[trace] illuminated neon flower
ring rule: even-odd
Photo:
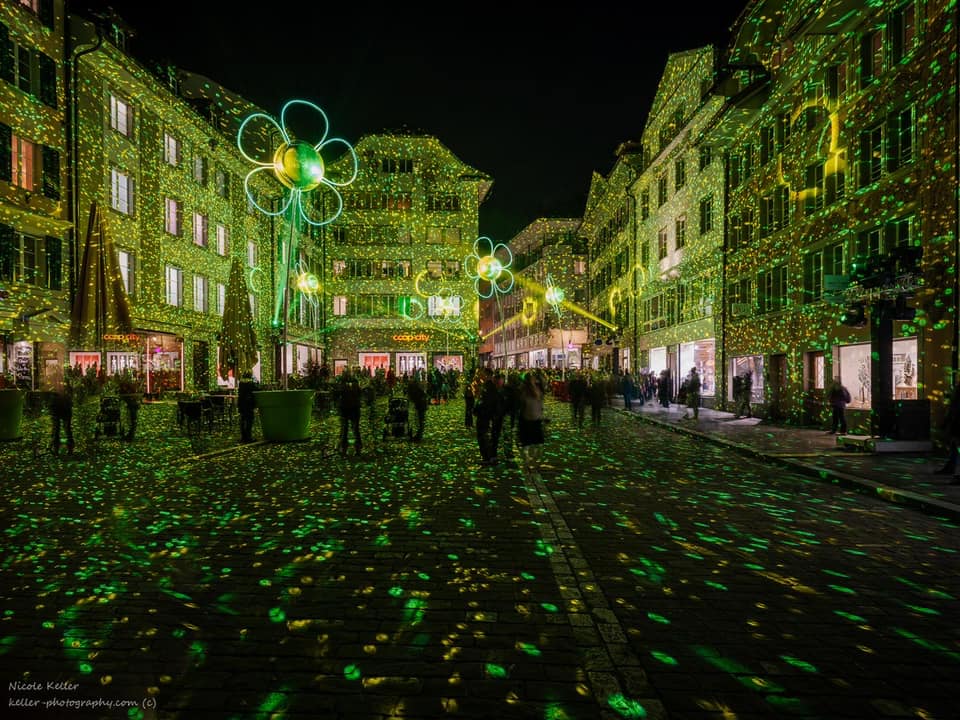
[[[244,189],[251,203],[261,212],[269,216],[279,216],[295,204],[295,212],[309,225],[320,226],[333,222],[342,212],[343,200],[338,188],[347,186],[356,179],[358,172],[358,159],[353,147],[346,140],[334,137],[328,138],[329,124],[327,116],[319,106],[304,100],[291,100],[285,104],[281,112],[279,123],[272,117],[263,113],[254,113],[245,118],[238,131],[238,147],[242,155],[256,167],[248,173],[244,180]],[[298,139],[288,130],[287,119],[288,111],[295,106],[304,106],[316,111],[322,121],[323,131],[319,141],[313,144]],[[259,204],[250,186],[251,179],[256,175],[265,172],[270,173],[288,190],[278,210],[271,210]],[[322,152],[335,144],[342,144],[353,160],[353,172],[347,181],[337,181],[327,176]],[[324,211],[326,216],[318,220],[310,217],[303,203],[303,196],[321,186],[330,190],[336,199],[335,207]],[[275,137],[279,143],[267,157],[259,158],[245,149],[244,144],[265,140],[265,134],[273,142]],[[265,121],[268,125],[257,132],[248,127],[253,120]]]
[[[494,243],[488,236],[481,236],[474,241],[472,253],[466,256],[463,265],[467,276],[474,280],[476,294],[480,297],[486,299],[492,297],[496,294],[506,294],[512,290],[514,283],[514,277],[512,272],[509,268],[512,264],[513,256],[508,246],[502,243]],[[488,285],[485,291],[481,288],[484,282]]]
[[[545,301],[549,304],[558,312],[560,306],[563,302],[565,298],[565,294],[562,288],[555,284],[550,274],[548,274],[546,278],[546,284],[547,288],[545,294]]]

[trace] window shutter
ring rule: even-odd
[[[0,180],[4,180],[8,182],[12,181],[12,132],[10,127],[0,122]]]
[[[56,63],[48,56],[38,51],[37,55],[39,71],[39,99],[45,104],[52,108],[57,108],[57,82]]]
[[[45,249],[47,268],[48,285],[49,289],[56,290],[61,289],[62,275],[62,239],[51,236],[45,236]]]
[[[38,15],[41,22],[45,27],[52,28],[54,27],[54,0],[39,0],[39,10]]]
[[[13,278],[13,263],[15,247],[14,239],[15,240],[13,227],[4,224],[0,224],[0,280],[11,282]]]
[[[60,200],[61,194],[60,161],[60,154],[56,149],[46,146],[42,146],[42,194],[46,197],[56,200]]]
[[[6,25],[0,23],[0,78],[12,84],[14,81],[14,45],[9,36],[9,31]]]

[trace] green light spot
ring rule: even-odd
[[[526,572],[522,572],[521,574],[521,578],[525,580],[534,580],[535,576],[531,574]]]
[[[345,678],[352,681],[359,680],[361,676],[361,672],[358,666],[354,664],[349,664],[344,669],[344,674]]]
[[[94,670],[91,664],[84,662],[79,664],[79,669],[81,673],[88,674]]]
[[[530,643],[520,642],[518,644],[518,649],[530,656],[534,657],[538,657],[542,654],[540,650],[534,645]]]
[[[867,622],[866,619],[858,615],[853,614],[838,610],[835,610],[834,613],[841,617],[850,621],[862,624]]]
[[[935,609],[919,606],[906,604],[905,607],[915,612],[927,615],[940,615],[941,613]]]
[[[849,588],[842,586],[830,584],[828,586],[829,588],[841,593],[851,595],[856,595],[857,593],[853,590]]]
[[[459,559],[459,555],[451,553],[447,555],[448,560],[449,559],[455,561]]]
[[[419,572],[417,576],[418,576],[418,578],[425,581],[430,580],[430,575],[425,572]]]
[[[394,586],[387,591],[390,596],[400,598],[404,593],[403,588]]]
[[[270,692],[259,707],[260,717],[274,717],[276,713],[283,710],[287,703],[287,697],[284,693],[276,692]]]
[[[269,587],[272,585],[272,581],[268,579],[264,578],[259,581],[259,585],[263,587]]]
[[[678,661],[674,658],[666,653],[659,651],[651,651],[651,655],[657,660],[664,664],[672,666],[678,666]]]
[[[559,611],[559,607],[551,603],[541,603],[541,607],[548,612],[555,613]]]
[[[389,536],[385,534],[377,536],[374,542],[375,545],[380,547],[389,546],[390,542]]]
[[[286,618],[285,613],[281,608],[271,608],[269,611],[269,617],[271,621],[277,623],[284,622]]]
[[[711,581],[705,581],[705,584],[708,586],[719,590],[726,591],[729,589],[725,585]]]
[[[539,538],[536,542],[536,548],[534,554],[540,556],[548,556],[553,554],[555,550],[554,550],[553,546]]]
[[[670,624],[670,620],[663,616],[652,612],[648,612],[647,615],[648,619],[661,624]]]
[[[611,708],[620,715],[625,718],[638,719],[647,717],[647,713],[644,707],[638,701],[627,698],[621,693],[615,693],[608,699],[608,703]]]
[[[503,666],[491,663],[487,663],[485,666],[485,672],[487,676],[499,679],[507,678],[508,676],[507,670]]]
[[[781,655],[780,658],[785,662],[792,666],[810,673],[817,673],[818,671],[814,665],[800,659],[787,655]]]

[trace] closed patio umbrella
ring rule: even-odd
[[[127,335],[132,333],[131,309],[113,244],[106,230],[104,218],[99,207],[95,201],[91,206],[88,224],[79,272],[78,287],[72,303],[70,340],[73,348],[102,350],[104,346],[104,335]]]
[[[232,369],[236,379],[243,373],[250,371],[258,361],[257,344],[247,287],[240,262],[235,258],[232,263],[225,299],[220,337],[220,376],[226,379],[228,370]]]

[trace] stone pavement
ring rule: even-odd
[[[778,463],[813,476],[872,494],[889,501],[911,506],[943,517],[960,518],[960,485],[951,484],[952,477],[934,474],[944,463],[944,455],[935,453],[875,453],[858,451],[838,443],[838,437],[821,429],[783,425],[756,418],[735,418],[733,413],[701,407],[698,421],[692,420],[692,411],[676,402],[665,408],[654,402],[644,404],[634,401],[630,410],[639,419]],[[613,405],[623,411],[622,396],[615,396]]]

